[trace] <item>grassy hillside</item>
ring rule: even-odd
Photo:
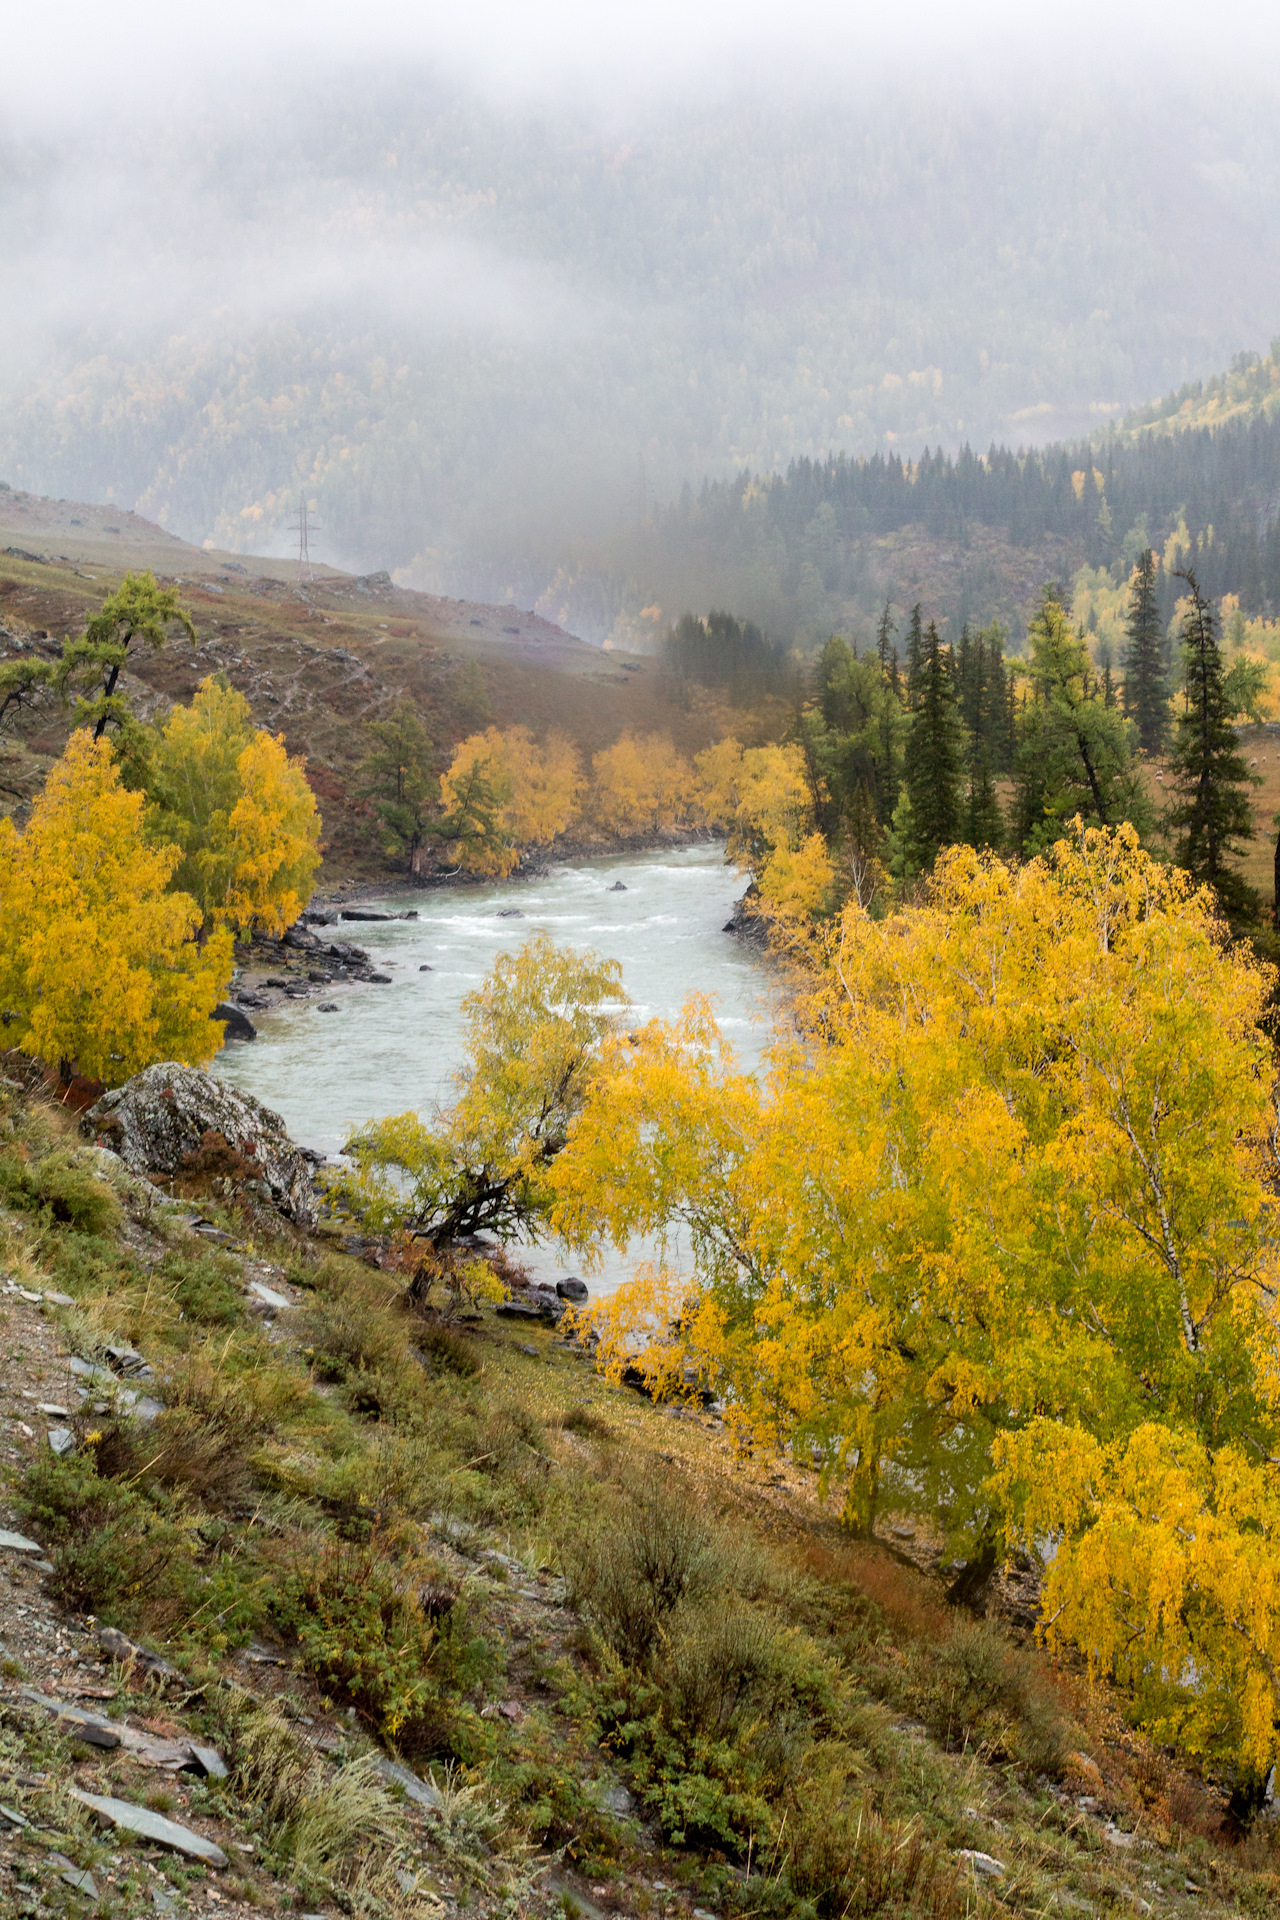
[[[125,682],[140,715],[151,718],[190,696],[202,677],[222,671],[249,700],[257,723],[283,735],[289,752],[304,754],[325,822],[324,884],[385,877],[390,870],[380,850],[372,812],[356,773],[368,749],[363,723],[384,717],[405,696],[419,709],[445,766],[458,739],[489,723],[565,732],[587,758],[627,729],[668,732],[686,752],[701,748],[723,728],[725,718],[708,696],[675,706],[667,696],[653,661],[590,647],[535,615],[515,608],[441,599],[395,588],[386,574],[356,578],[323,568],[304,586],[288,562],[259,563],[186,545],[141,519],[113,510],[0,490],[0,659],[32,646],[52,657],[129,567],[154,566],[162,579],[176,581],[197,625],[197,645],[182,640],[133,661]],[[22,814],[66,740],[70,716],[52,704],[23,721],[15,738],[0,743],[0,808]]]
[[[735,1444],[714,1406],[660,1407],[597,1378],[575,1341],[485,1311],[456,1321],[408,1311],[400,1281],[345,1256],[333,1231],[302,1237],[238,1190],[192,1173],[175,1199],[80,1140],[72,1117],[31,1091],[11,1055],[0,1088],[0,1324],[5,1343],[0,1520],[34,1545],[0,1548],[0,1911],[83,1913],[88,1872],[99,1915],[326,1911],[400,1920],[457,1912],[685,1920],[761,1916],[1030,1916],[1059,1911],[1263,1916],[1280,1897],[1271,1838],[1233,1839],[1224,1783],[1190,1777],[1126,1727],[1123,1703],[1033,1649],[1034,1581],[1011,1566],[983,1620],[944,1607],[937,1554],[926,1532],[900,1523],[876,1541],[850,1541],[800,1460]],[[78,1791],[153,1809],[222,1851],[214,1868],[100,1830]],[[155,1750],[195,1739],[227,1770],[174,1770]],[[107,1726],[86,1738],[83,1712]]]

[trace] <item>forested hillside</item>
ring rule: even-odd
[[[19,299],[8,305],[0,415],[0,476],[31,491],[129,504],[186,538],[265,553],[284,549],[302,488],[313,502],[323,558],[359,570],[389,566],[409,586],[531,605],[587,638],[635,640],[642,609],[657,602],[667,616],[720,603],[814,638],[857,589],[847,541],[900,524],[914,498],[894,465],[869,470],[870,499],[853,469],[813,473],[742,521],[737,488],[649,521],[690,480],[786,470],[791,461],[1080,438],[1270,335],[1280,306],[1280,135],[1234,92],[1158,98],[1133,85],[981,98],[897,86],[797,104],[722,96],[605,124],[586,113],[497,106],[421,76],[356,75],[293,97],[286,88],[152,114],[117,138],[98,117],[49,141],[0,142],[0,234]],[[934,487],[928,538],[956,541],[968,525],[1008,526],[1012,462],[970,503],[965,477]],[[1058,463],[1027,493],[1027,523],[1087,545],[1093,524]],[[750,573],[725,549],[719,519],[742,526]],[[1116,539],[1128,532],[1128,500],[1109,499]],[[973,576],[974,615],[985,617],[993,592]]]

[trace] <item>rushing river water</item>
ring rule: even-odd
[[[462,1060],[461,1000],[483,980],[498,953],[543,930],[561,944],[593,949],[620,962],[634,1021],[675,1014],[691,990],[712,996],[722,1030],[745,1068],[755,1067],[768,1035],[770,977],[758,947],[722,930],[744,883],[724,862],[721,846],[707,845],[557,866],[543,878],[387,896],[369,904],[393,913],[417,909],[417,922],[347,923],[332,934],[366,947],[378,968],[394,975],[391,986],[353,984],[255,1016],[258,1040],[224,1047],[214,1071],[281,1113],[296,1140],[332,1155],[339,1151],[351,1128],[370,1119],[413,1109],[427,1115],[450,1094],[451,1078]],[[563,1248],[534,1249],[529,1261],[541,1278],[575,1270]],[[628,1260],[611,1259],[592,1282],[599,1291],[613,1288],[645,1250],[634,1247]],[[321,1014],[320,1001],[336,997],[340,1013]],[[523,917],[500,917],[514,907]]]

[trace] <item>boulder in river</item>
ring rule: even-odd
[[[225,1022],[224,1041],[250,1041],[256,1039],[257,1031],[253,1024],[240,1007],[227,1002],[223,1002],[216,1005],[210,1017]]]
[[[556,1282],[555,1291],[561,1299],[574,1304],[584,1303],[589,1298],[589,1292],[585,1283],[579,1277],[567,1276]]]
[[[613,893],[628,890],[624,883],[619,880],[606,890]]]
[[[523,911],[514,907],[510,907],[504,909],[498,910],[495,917],[506,919],[522,918],[525,917]]]
[[[134,1174],[178,1174],[186,1158],[199,1152],[207,1132],[217,1132],[235,1152],[257,1164],[265,1191],[276,1210],[303,1228],[313,1228],[319,1216],[310,1163],[289,1136],[283,1118],[254,1098],[200,1070],[175,1061],[155,1064],[103,1096],[84,1117],[81,1128],[101,1146],[112,1149]]]
[[[342,910],[340,917],[343,921],[385,922],[395,920],[398,916],[377,910],[354,908]]]

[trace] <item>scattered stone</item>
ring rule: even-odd
[[[274,1312],[291,1309],[293,1303],[280,1292],[258,1281],[252,1281],[246,1290],[253,1300]]]
[[[108,1370],[79,1356],[73,1356],[67,1362],[69,1370],[79,1378],[95,1382],[114,1385],[114,1378]]]
[[[46,1290],[43,1297],[45,1303],[57,1307],[71,1307],[75,1305],[74,1298],[61,1292]]]
[[[527,1299],[505,1301],[498,1304],[494,1312],[500,1317],[520,1321],[541,1321],[544,1317],[540,1306]]]
[[[89,1744],[108,1750],[120,1748],[122,1729],[119,1724],[93,1712],[48,1697],[32,1689],[21,1688],[18,1693],[20,1698],[42,1709],[58,1721],[61,1728]]]
[[[1005,1871],[1004,1865],[985,1852],[971,1849],[959,1850],[956,1857],[961,1862],[970,1866],[975,1874],[990,1877],[1002,1877]]]
[[[19,1533],[0,1529],[0,1549],[23,1554],[41,1555],[43,1551],[39,1544]]]
[[[240,1007],[228,1002],[219,1002],[213,1010],[209,1018],[225,1022],[224,1041],[251,1041],[257,1038],[257,1029]]]
[[[432,965],[428,963],[423,963],[419,965],[418,970],[420,973],[432,971],[434,970]]]
[[[148,1376],[152,1371],[142,1354],[129,1346],[109,1345],[104,1350],[112,1367],[117,1373],[134,1376]]]
[[[435,1787],[422,1779],[406,1767],[380,1754],[376,1763],[377,1770],[381,1778],[389,1783],[399,1786],[409,1800],[429,1812],[438,1813],[442,1804],[441,1797]]]
[[[52,1403],[39,1403],[38,1410],[45,1416],[64,1420],[70,1417],[68,1409],[60,1405]]]
[[[99,1891],[91,1874],[87,1871],[77,1868],[71,1860],[59,1853],[50,1853],[46,1858],[48,1864],[58,1869],[61,1879],[77,1891],[96,1901],[99,1897]]]
[[[555,1291],[559,1299],[575,1304],[582,1304],[589,1298],[589,1291],[586,1285],[580,1278],[568,1276],[556,1282]]]
[[[527,1343],[522,1343],[519,1349],[521,1353],[529,1357],[538,1358],[538,1349],[534,1346]]]
[[[618,880],[606,891],[614,893],[628,890],[624,883]]]
[[[30,1823],[23,1815],[3,1804],[0,1804],[0,1815],[14,1827],[20,1830],[30,1828]]]
[[[318,1219],[318,1204],[309,1164],[290,1139],[282,1117],[252,1097],[200,1070],[173,1061],[155,1064],[106,1095],[86,1114],[81,1126],[103,1146],[113,1149],[134,1173],[177,1173],[186,1155],[198,1151],[208,1130],[220,1133],[232,1149],[260,1166],[262,1180],[275,1208],[303,1228],[314,1228]]]
[[[498,910],[495,917],[505,919],[524,918],[525,916],[522,910],[512,907]]]
[[[134,1666],[150,1676],[161,1679],[183,1680],[183,1674],[160,1655],[131,1641],[120,1630],[106,1626],[98,1626],[96,1630],[97,1643],[102,1650],[125,1667]]]
[[[335,1013],[340,1011],[339,1004],[330,1002],[321,1004],[317,1007],[317,1011],[324,1013]]]
[[[216,1844],[145,1807],[109,1796],[99,1796],[70,1788],[71,1797],[88,1807],[101,1824],[134,1833],[143,1839],[198,1862],[218,1868],[228,1866],[228,1857]]]
[[[1121,1850],[1126,1850],[1136,1845],[1138,1837],[1136,1833],[1129,1833],[1115,1827],[1112,1822],[1108,1822],[1102,1829],[1102,1837],[1112,1846]]]
[[[56,1456],[64,1456],[75,1448],[75,1436],[71,1429],[59,1426],[48,1429],[47,1440],[50,1448]]]
[[[219,1780],[228,1778],[228,1770],[220,1755],[213,1749],[195,1742],[190,1742],[189,1747],[192,1758],[201,1772],[208,1778]]]
[[[344,921],[369,922],[389,922],[399,917],[389,913],[368,909],[354,908],[352,909],[343,909],[339,917]]]
[[[370,971],[363,976],[366,982],[372,984],[393,984],[391,976],[380,972]]]
[[[626,1787],[618,1783],[602,1783],[596,1791],[596,1804],[600,1809],[619,1818],[625,1818],[633,1813],[635,1804],[633,1797]]]

